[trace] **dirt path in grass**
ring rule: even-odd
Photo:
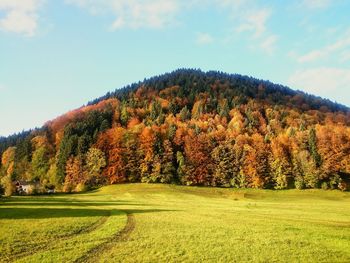
[[[40,244],[34,247],[30,247],[29,250],[23,250],[23,251],[12,256],[7,258],[5,262],[12,262],[16,260],[20,260],[21,259],[50,249],[55,246],[58,242],[62,241],[67,240],[78,235],[85,234],[92,232],[98,229],[104,225],[107,221],[111,214],[110,214],[106,216],[103,216],[98,220],[94,223],[86,227],[72,233],[65,235],[59,237],[52,240],[48,240],[44,241]]]
[[[113,237],[108,240],[100,245],[95,247],[89,251],[83,256],[79,258],[74,262],[76,263],[91,262],[96,263],[94,262],[98,262],[98,260],[103,253],[109,250],[118,243],[121,242],[127,241],[130,235],[133,231],[135,228],[136,222],[135,224],[135,219],[133,214],[127,213],[127,222],[124,228],[113,236]]]

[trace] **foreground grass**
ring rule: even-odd
[[[350,193],[315,190],[304,191],[290,190],[286,191],[242,190],[187,187],[163,185],[128,184],[104,187],[97,191],[84,194],[43,197],[16,197],[0,201],[0,262],[7,262],[105,262],[198,262],[202,261],[215,262],[350,262]]]

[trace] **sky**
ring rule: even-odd
[[[350,106],[350,0],[309,0],[289,1],[227,0],[6,0],[0,0],[0,137],[27,129],[42,126],[45,122],[80,106],[97,97],[128,84],[180,68],[199,68],[203,70],[215,70],[252,76],[288,86]]]

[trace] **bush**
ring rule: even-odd
[[[339,181],[338,187],[341,191],[345,191],[348,190],[349,187],[347,183],[342,181],[340,183]]]
[[[323,182],[321,185],[321,188],[324,190],[328,190],[329,188],[329,186],[327,182]]]
[[[4,189],[0,183],[0,196],[4,194]]]
[[[63,192],[67,193],[71,193],[73,190],[73,185],[69,182],[65,182],[62,191],[63,189]]]
[[[304,189],[305,185],[303,181],[301,180],[296,180],[294,184],[295,184],[295,188],[299,190],[300,190]]]
[[[84,192],[90,189],[88,187],[85,183],[79,183],[75,188],[75,192]]]
[[[39,185],[35,184],[34,184],[30,186],[27,192],[28,195],[35,195],[45,193],[45,188]]]
[[[338,184],[339,184],[340,181],[341,183],[341,179],[339,175],[337,174],[332,176],[331,176],[329,180],[330,180],[329,183],[331,189],[336,189]]]
[[[1,181],[2,188],[4,189],[4,194],[5,196],[9,196],[13,195],[13,194],[15,191],[15,187],[10,177],[8,176],[6,176],[2,178]]]

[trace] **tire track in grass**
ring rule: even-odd
[[[64,241],[69,239],[78,235],[90,233],[100,228],[106,223],[108,219],[111,215],[111,213],[107,214],[109,215],[103,216],[98,220],[92,224],[86,227],[72,233],[58,237],[58,238],[51,239],[44,241],[40,244],[38,246],[32,247],[31,246],[30,250],[25,250],[12,256],[7,258],[8,261],[4,261],[7,262],[12,262],[35,254],[49,250],[56,245],[57,242]]]
[[[95,247],[90,250],[83,256],[74,261],[74,263],[97,262],[101,255],[105,252],[109,250],[118,243],[127,241],[135,228],[136,224],[134,215],[131,213],[127,213],[126,211],[127,217],[127,221],[125,226],[122,230],[118,232],[112,237],[105,242],[100,245]]]

